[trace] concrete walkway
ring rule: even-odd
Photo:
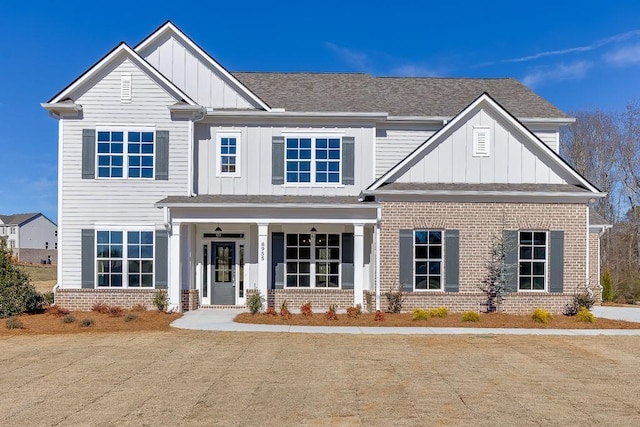
[[[234,317],[245,310],[232,310],[200,309],[183,314],[184,316],[174,321],[171,326],[183,329],[243,332],[301,333],[346,334],[369,334],[373,335],[394,334],[406,335],[411,334],[431,334],[438,335],[461,334],[486,335],[554,335],[577,336],[610,335],[631,335],[640,336],[640,329],[623,330],[619,329],[533,329],[511,328],[441,328],[419,327],[373,327],[335,326],[331,327],[247,324],[233,322]],[[593,312],[596,317],[640,322],[640,308],[594,307]]]

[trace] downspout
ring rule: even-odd
[[[201,107],[198,113],[195,113],[194,112],[193,118],[189,123],[189,132],[188,139],[189,137],[188,154],[188,185],[187,196],[191,197],[195,196],[194,186],[195,188],[194,165],[195,160],[194,157],[194,145],[195,123],[203,120],[206,116],[206,107]],[[199,117],[195,115],[199,113]]]
[[[593,292],[590,288],[590,246],[589,242],[590,238],[590,230],[589,209],[589,205],[585,206],[587,222],[586,223],[586,276],[585,287],[588,294],[590,298],[593,298]]]
[[[376,310],[380,310],[381,287],[380,278],[380,233],[381,229],[380,225],[381,221],[381,206],[377,210],[377,217],[375,233],[375,263],[376,267],[375,271],[376,275],[375,285],[376,303]]]

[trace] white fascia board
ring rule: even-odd
[[[232,82],[247,96],[267,111],[271,111],[271,108],[255,94],[244,85],[221,65],[216,61],[210,55],[191,40],[188,36],[175,26],[172,22],[168,21],[168,22],[151,35],[146,38],[145,40],[135,47],[136,52],[143,50],[165,33],[169,31],[182,42],[202,56],[208,63]]]
[[[375,190],[399,172],[401,171],[404,166],[411,162],[439,139],[450,127],[454,127],[460,122],[467,119],[474,109],[481,104],[485,104],[495,112],[500,115],[512,125],[520,132],[529,138],[542,151],[554,162],[572,176],[593,193],[592,197],[600,197],[595,195],[601,192],[596,188],[561,159],[558,154],[541,141],[527,128],[498,104],[487,94],[484,93],[474,101],[451,120],[414,151],[393,167],[367,188],[367,191]]]
[[[207,116],[212,117],[257,117],[261,118],[272,117],[283,117],[325,118],[362,118],[376,120],[386,120],[388,114],[384,112],[304,112],[282,111],[278,111],[242,110],[220,110],[207,108]]]
[[[59,102],[57,103],[42,103],[40,104],[43,108],[47,110],[51,116],[59,120],[63,115],[76,114],[82,111],[82,105],[71,102]]]
[[[293,208],[298,209],[360,209],[375,208],[379,207],[379,204],[370,203],[364,204],[334,204],[312,203],[307,204],[295,203],[155,203],[155,207],[160,208],[164,207],[175,208],[252,208],[276,208],[289,209]]]
[[[174,225],[177,223],[184,224],[188,223],[195,224],[209,224],[213,223],[226,224],[236,224],[240,223],[251,224],[335,224],[376,224],[378,220],[374,218],[324,218],[320,217],[300,218],[281,218],[277,217],[265,218],[257,218],[253,220],[249,218],[240,219],[232,217],[201,218],[181,217],[177,216],[171,221]]]
[[[384,200],[385,195],[395,200],[409,199],[414,201],[417,199],[423,199],[427,201],[485,201],[489,202],[494,201],[539,202],[557,203],[564,200],[573,203],[582,202],[586,203],[595,198],[601,198],[606,197],[606,193],[552,192],[528,192],[506,191],[447,191],[443,190],[421,191],[416,190],[412,191],[392,190],[383,191],[377,190],[363,192],[364,195],[371,195]]]
[[[92,67],[52,99],[49,103],[54,104],[58,103],[62,100],[68,98],[71,93],[86,83],[97,73],[103,68],[121,55],[125,55],[132,59],[134,62],[157,81],[161,82],[173,91],[177,100],[183,100],[191,105],[198,105],[192,99],[139,55],[124,42],[119,45]]]

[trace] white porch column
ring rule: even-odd
[[[169,281],[168,285],[169,295],[169,311],[181,311],[181,290],[182,286],[181,261],[181,223],[173,222],[171,229],[171,235],[169,241]]]
[[[260,223],[258,226],[258,290],[265,299],[265,305],[268,297],[269,272],[268,263],[269,265],[268,231],[268,224]]]
[[[363,306],[364,267],[364,224],[354,224],[354,292],[354,306],[359,304]]]

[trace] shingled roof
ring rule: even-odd
[[[22,214],[4,215],[0,215],[0,221],[5,225],[21,225],[31,219],[41,214],[39,213],[20,213]]]
[[[243,72],[231,74],[273,108],[283,108],[288,111],[333,112],[385,112],[393,116],[420,116],[453,117],[483,93],[486,92],[517,118],[568,118],[566,114],[513,78],[434,78],[376,77],[362,73],[287,73]]]

